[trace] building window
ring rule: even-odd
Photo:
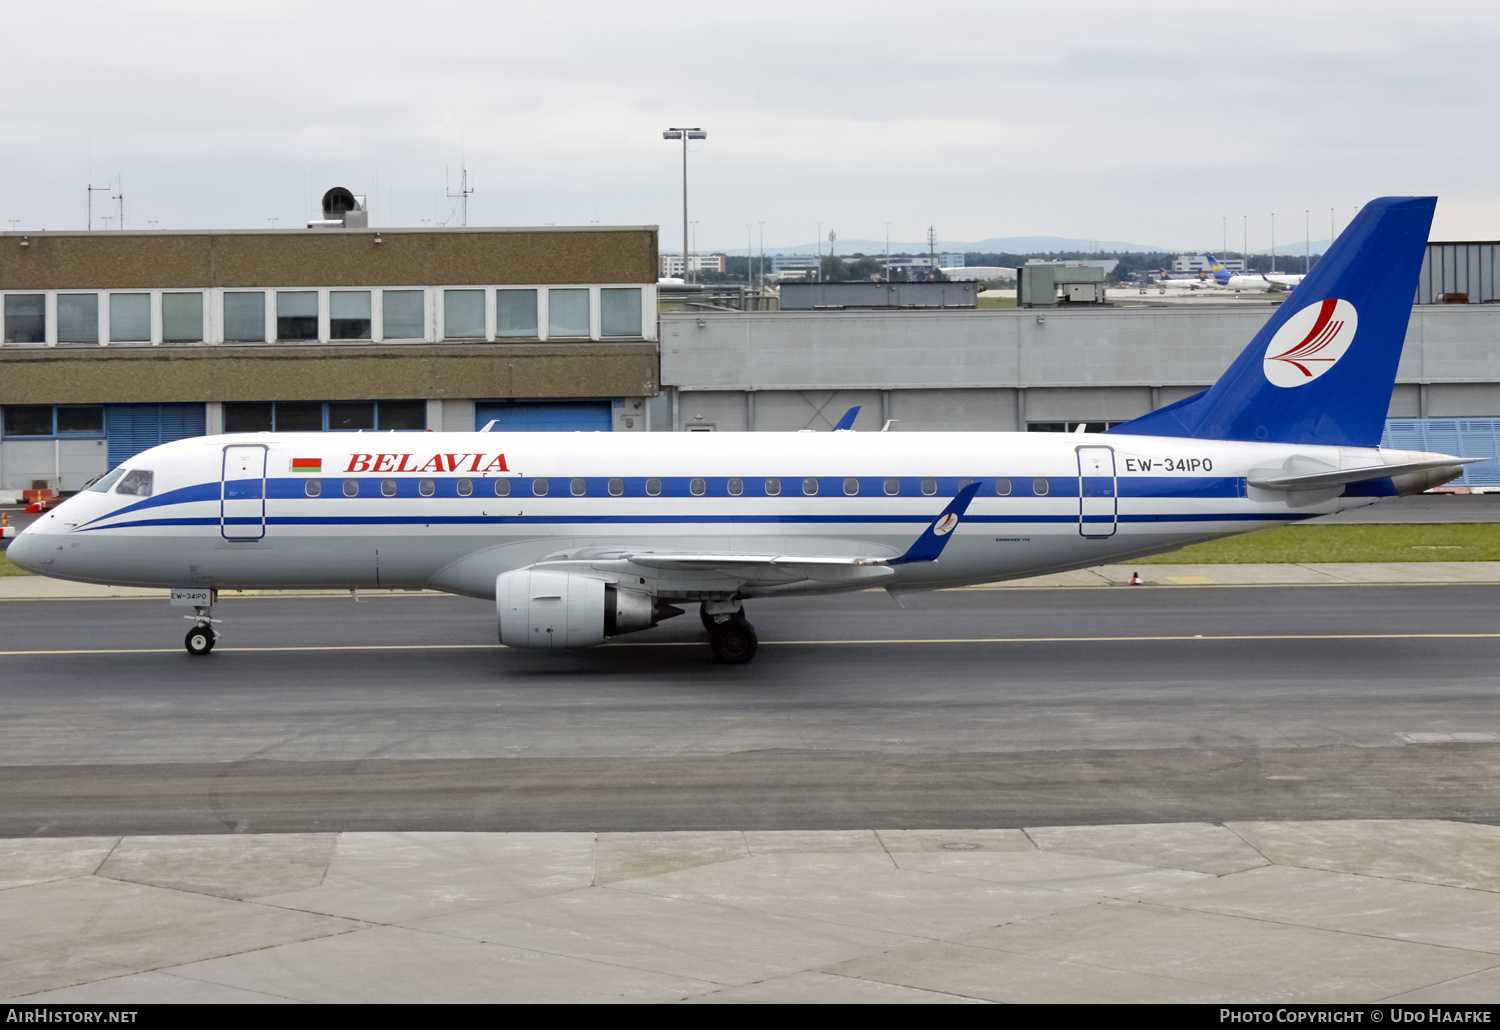
[[[278,341],[315,341],[319,339],[318,328],[318,294],[313,291],[280,291],[276,293],[277,312],[276,337]]]
[[[426,405],[424,401],[368,401],[300,402],[228,402],[223,404],[224,433],[256,432],[304,432],[373,430],[425,431]]]
[[[58,322],[58,342],[63,343],[98,343],[98,294],[60,294],[57,298]]]
[[[601,290],[601,334],[606,337],[626,336],[637,337],[642,335],[641,289],[617,289],[607,288]]]
[[[327,403],[327,428],[332,431],[375,430],[376,415],[374,402],[343,401]]]
[[[162,338],[164,342],[199,342],[203,340],[203,293],[187,293],[163,293],[162,298]]]
[[[1033,481],[1033,492],[1037,497],[1046,496],[1049,492],[1049,480],[1045,478],[1035,478]]]
[[[149,342],[151,326],[150,311],[150,295],[145,293],[109,294],[110,342]]]
[[[383,340],[425,339],[424,294],[419,290],[384,290],[382,297],[383,319]]]
[[[444,337],[452,339],[481,339],[485,337],[484,320],[484,290],[444,290]]]
[[[9,343],[45,343],[45,295],[41,294],[6,295],[4,303],[4,342]]]
[[[372,338],[371,295],[369,291],[331,291],[330,296],[330,338],[334,340],[368,340]]]
[[[537,295],[536,290],[498,290],[496,296],[496,337],[513,337],[534,338],[538,336]]]
[[[995,482],[995,491],[998,496],[1009,496],[1012,492],[1012,486],[1011,481],[1007,478],[998,478]]]
[[[223,295],[224,340],[228,342],[266,342],[265,295],[262,291],[245,293],[227,293]]]
[[[496,496],[501,497],[509,496],[511,492],[511,485],[509,479],[497,479],[494,484],[494,492]]]
[[[549,291],[549,338],[586,338],[590,336],[589,315],[589,291],[585,289],[554,289]]]
[[[3,412],[3,434],[7,437],[102,436],[104,432],[104,408],[99,406],[6,405]]]
[[[376,403],[376,427],[382,431],[426,431],[426,401],[380,401]]]

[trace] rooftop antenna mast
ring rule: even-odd
[[[466,165],[461,165],[461,181],[459,193],[447,192],[446,194],[449,199],[456,199],[460,201],[459,209],[461,226],[467,227],[467,199],[475,190],[467,186],[467,174]],[[445,192],[447,189],[447,171],[445,166]]]
[[[86,188],[87,203],[86,224],[88,230],[92,231],[92,192],[104,192],[108,193],[112,187],[108,184],[103,187],[95,187],[90,184]]]
[[[936,277],[935,244],[936,235],[934,226],[930,224],[927,233],[927,237],[929,245],[929,277],[935,279]]]
[[[120,181],[121,181],[120,192],[110,197],[117,202],[118,226],[120,230],[124,230],[124,207],[123,180],[121,176]]]

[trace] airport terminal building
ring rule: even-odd
[[[531,229],[376,230],[351,228],[208,232],[52,232],[0,235],[0,294],[5,329],[0,350],[0,490],[45,486],[69,492],[148,446],[206,432],[470,430],[492,423],[509,429],[647,430],[647,399],[658,392],[655,227]]]

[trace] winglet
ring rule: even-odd
[[[977,493],[981,484],[977,481],[962,488],[934,521],[903,555],[889,560],[888,564],[895,565],[917,562],[936,561],[967,508]]]
[[[833,428],[833,432],[846,431],[852,431],[855,420],[861,407],[857,405],[848,410],[839,420]]]

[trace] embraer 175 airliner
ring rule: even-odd
[[[509,647],[560,650],[592,646],[654,625],[696,601],[715,656],[726,663],[750,662],[759,645],[742,607],[746,600],[878,588],[896,592],[996,581],[1128,560],[1200,541],[1327,514],[1439,485],[1462,473],[1463,457],[1378,448],[1435,202],[1433,198],[1386,198],[1367,205],[1212,388],[1101,434],[951,433],[477,433],[249,434],[186,439],[143,451],[32,525],[10,544],[10,559],[38,574],[88,582],[169,588],[175,601],[195,607],[185,647],[194,655],[211,652],[217,635],[211,607],[219,589],[429,588],[496,601],[500,640]]]

